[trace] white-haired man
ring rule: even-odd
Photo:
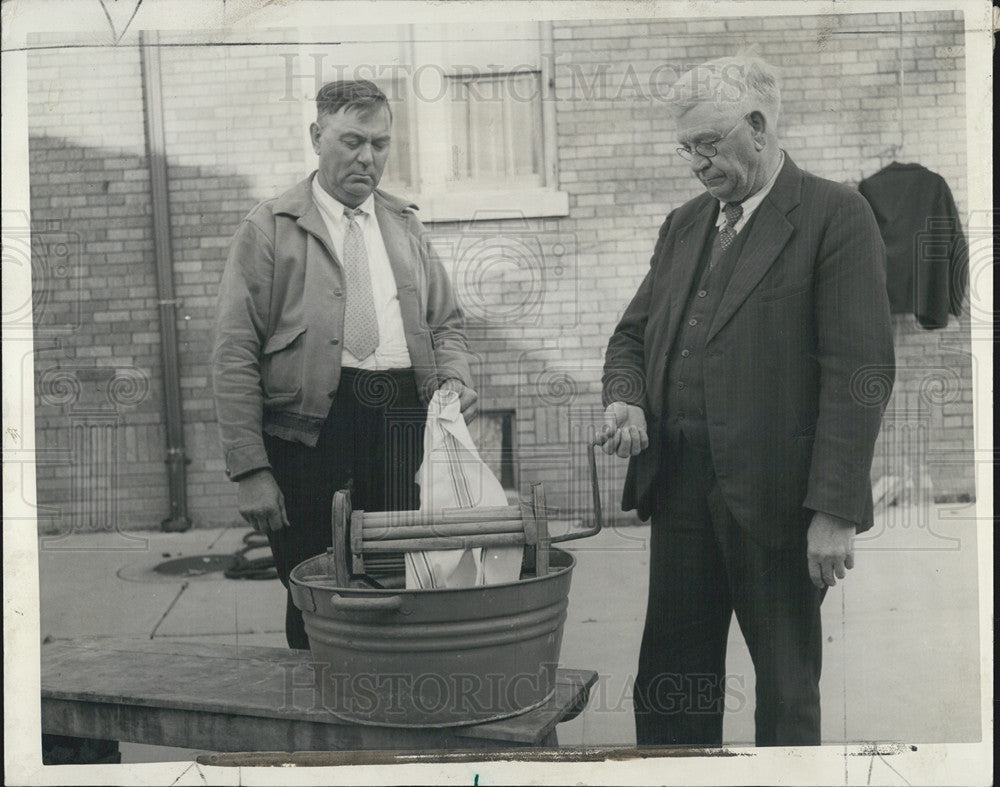
[[[758,58],[716,59],[680,77],[667,99],[677,129],[678,151],[707,191],[670,213],[661,227],[649,271],[609,341],[604,372],[605,423],[601,436],[606,452],[631,458],[621,507],[652,518],[648,607],[634,694],[638,745],[721,745],[727,635],[734,610],[756,668],[756,745],[803,745],[820,743],[821,602],[826,590],[853,565],[852,537],[872,526],[870,471],[873,449],[895,368],[885,281],[884,249],[873,214],[859,193],[801,171],[778,144],[779,88],[771,67]]]

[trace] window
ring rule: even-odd
[[[401,90],[399,85],[379,80],[374,80],[388,97],[393,119],[392,141],[389,150],[389,154],[384,172],[384,182],[393,183],[402,188],[410,188],[413,182],[412,167],[411,138],[408,132],[409,124],[409,103],[399,98]]]
[[[493,411],[482,411],[470,429],[482,460],[500,482],[504,489],[516,500],[518,486],[515,461],[514,434],[515,414],[513,410],[497,410]]]
[[[489,185],[495,187],[542,186],[542,126],[539,72],[495,74],[478,77],[451,77],[452,163],[451,178],[458,184]]]
[[[423,221],[446,221],[508,217],[559,216],[568,214],[568,196],[557,188],[554,103],[546,99],[551,35],[546,24],[532,23],[444,25],[401,25],[372,28],[339,28],[335,31],[306,31],[295,62],[286,63],[288,95],[302,102],[306,125],[314,119],[314,94],[324,82],[339,78],[367,78],[378,84],[389,96],[393,114],[393,143],[380,187],[419,204]],[[315,155],[306,139],[306,159],[310,169],[315,168]]]

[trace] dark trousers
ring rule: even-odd
[[[411,370],[365,371],[344,368],[337,391],[315,448],[265,434],[265,445],[275,479],[283,495],[290,526],[267,533],[280,579],[287,589],[290,571],[303,560],[324,553],[332,544],[332,498],[336,491],[350,487],[352,508],[367,511],[408,510],[419,508],[419,489],[414,480],[422,458],[426,408],[420,401]],[[301,612],[295,607],[289,591],[286,604],[286,637],[290,648],[305,649],[309,647]]]
[[[735,521],[722,497],[707,449],[698,449],[679,436],[668,449],[671,462],[652,521],[648,605],[634,694],[638,746],[721,746],[726,693],[725,660],[728,633],[734,609],[753,661],[756,677],[756,745],[811,745],[820,743],[821,602],[824,594],[809,580],[804,541],[777,551],[757,544]],[[741,701],[740,681],[731,681],[730,707]]]

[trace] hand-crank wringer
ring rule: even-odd
[[[338,587],[401,587],[403,572],[403,552],[411,551],[462,549],[492,546],[525,546],[522,575],[544,576],[549,572],[549,545],[596,535],[603,526],[594,447],[592,442],[587,450],[594,509],[594,525],[589,528],[550,537],[543,483],[532,484],[531,499],[518,505],[452,509],[437,512],[407,511],[374,512],[352,511],[348,491],[337,491],[333,503],[333,546],[327,551],[332,564],[332,577]]]
[[[391,726],[443,727],[477,723],[517,715],[544,704],[553,695],[572,567],[576,564],[573,555],[550,545],[595,535],[603,526],[594,441],[587,447],[595,520],[591,527],[551,536],[542,483],[532,485],[531,500],[518,505],[429,512],[411,511],[373,513],[351,510],[348,494],[338,491],[333,504],[333,548],[294,567],[290,579],[293,601],[302,611],[325,707],[338,716],[358,723]],[[519,581],[463,588],[402,589],[403,552],[511,545],[525,545]]]

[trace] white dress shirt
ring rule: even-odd
[[[370,195],[358,208],[364,212],[356,217],[363,233],[372,281],[372,288],[379,333],[379,344],[375,351],[363,360],[356,359],[345,347],[342,352],[342,366],[371,370],[407,368],[412,365],[406,343],[396,284],[385,246],[374,210],[374,196]],[[314,175],[312,185],[313,196],[333,243],[333,249],[339,260],[343,258],[343,247],[348,221],[344,213],[345,206],[325,191]],[[347,298],[352,297],[348,289]]]
[[[784,160],[784,152],[780,150],[780,157],[776,169],[765,185],[757,192],[740,203],[743,209],[742,217],[736,222],[733,229],[738,234],[746,224],[754,212],[763,201],[772,188],[783,166]],[[725,224],[726,219],[723,209],[727,203],[720,201],[719,213],[716,222],[716,226],[721,229]]]

